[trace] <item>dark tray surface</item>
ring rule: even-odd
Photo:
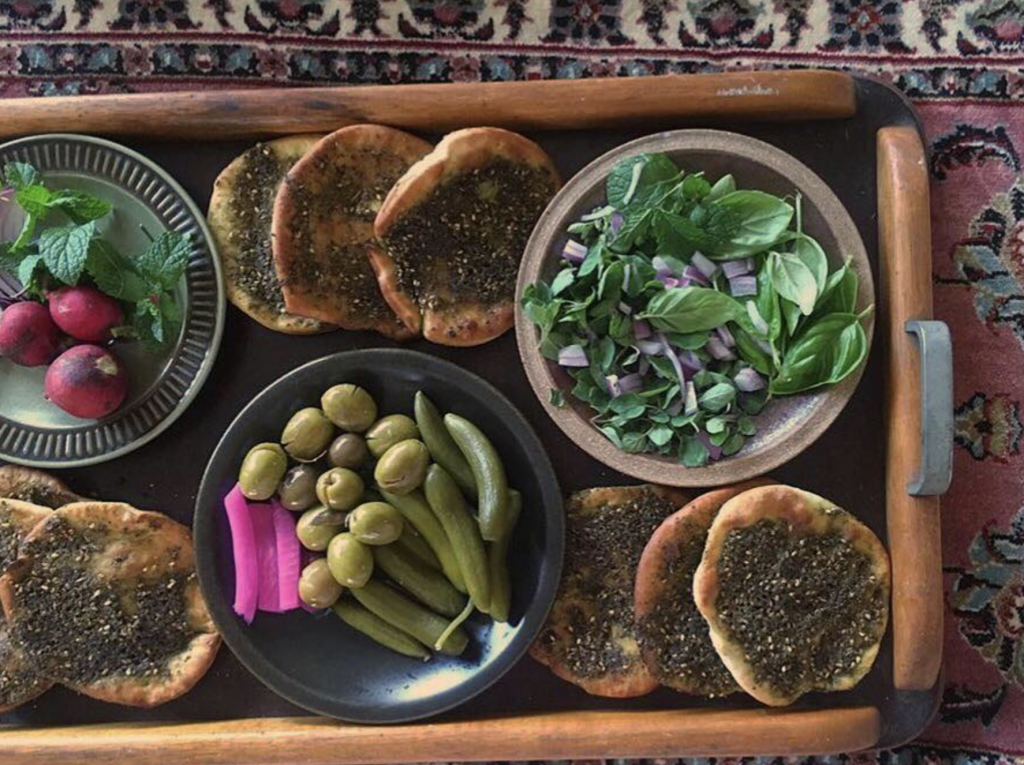
[[[268,331],[230,307],[221,352],[204,390],[184,416],[160,438],[137,452],[105,465],[60,473],[78,493],[129,502],[143,508],[159,510],[190,524],[195,494],[208,458],[223,431],[244,404],[273,380],[306,361],[347,349],[394,345],[375,334],[344,332],[296,339]],[[770,125],[705,124],[758,137],[794,154],[819,174],[843,201],[862,234],[879,284],[875,168],[875,135],[885,125],[914,123],[914,113],[896,92],[877,83],[861,80],[859,113],[850,120]],[[800,456],[773,473],[773,477],[824,495],[861,517],[884,541],[886,537],[885,518],[882,351],[886,330],[881,321],[864,377],[850,404],[824,437]],[[188,695],[153,712],[116,707],[57,688],[0,721],[34,726],[142,721],[193,721],[307,714],[262,687],[224,647],[208,676]],[[444,348],[420,340],[407,346],[451,360],[491,381],[523,412],[547,447],[565,493],[591,486],[633,482],[593,461],[569,442],[542,411],[520,366],[512,331],[497,341],[473,350]],[[519,713],[587,709],[659,709],[692,707],[753,708],[757,703],[741,699],[708,701],[661,690],[640,699],[620,701],[590,697],[526,657],[500,682],[464,707],[436,719],[467,719]],[[888,636],[872,673],[854,690],[839,694],[805,696],[797,705],[804,709],[875,704],[883,714],[882,745],[893,745],[918,734],[931,714],[938,693],[896,693],[891,678],[892,649]],[[169,171],[205,210],[214,180],[221,169],[250,144],[212,142],[208,144],[129,143]],[[551,153],[565,179],[603,152],[652,130],[544,133],[533,137]]]

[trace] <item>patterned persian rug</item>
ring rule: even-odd
[[[894,83],[917,103],[931,143],[936,311],[952,327],[957,354],[955,482],[944,504],[947,587],[947,684],[940,716],[919,743],[895,751],[820,759],[824,762],[1024,764],[1024,457],[1021,453],[1024,339],[1024,0],[405,0],[0,0],[0,96],[79,94],[292,84],[496,80],[718,71],[729,68],[825,66],[870,74]]]

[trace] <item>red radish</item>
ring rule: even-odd
[[[111,329],[122,324],[124,320],[123,313],[119,304],[116,300],[91,286],[80,285],[62,287],[47,294],[52,320],[66,333],[77,340],[93,343],[107,343],[111,338]]]
[[[127,378],[123,367],[118,359],[109,350],[93,345],[80,345],[67,350],[52,363],[45,376],[45,397],[71,415],[85,419],[99,419],[115,411],[124,401],[127,391]]]
[[[62,336],[58,326],[54,323],[46,306],[36,302],[25,301],[12,304],[0,314],[0,354],[16,364],[29,367],[47,365],[59,352]]]

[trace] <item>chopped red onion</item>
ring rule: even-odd
[[[633,311],[632,307],[626,303],[621,301],[618,306],[620,312],[627,316],[631,315]]]
[[[661,344],[659,341],[650,339],[638,339],[635,346],[643,355],[658,355],[662,353],[663,349]]]
[[[573,344],[560,349],[558,353],[558,362],[560,366],[567,367],[586,367],[590,365],[584,348],[578,344]]]
[[[641,374],[637,373],[632,373],[623,376],[619,381],[620,390],[622,394],[626,394],[640,390],[643,386],[643,378]]]
[[[665,285],[665,287],[670,289],[679,286],[679,281],[671,276],[666,274],[658,273],[656,276],[656,280]]]
[[[735,339],[733,335],[726,325],[722,325],[715,330],[718,336],[727,347],[735,347],[736,343]]]
[[[702,360],[691,350],[685,350],[678,353],[679,360],[684,369],[692,374],[702,370],[705,366]]]
[[[768,325],[760,313],[754,301],[747,301],[746,308],[750,319],[756,331],[766,338],[769,333],[769,329]]]
[[[709,453],[710,460],[715,461],[721,458],[723,453],[722,448],[713,444],[710,440],[708,434],[703,431],[700,431],[697,436],[698,440],[705,446]]]
[[[686,415],[690,415],[695,414],[698,410],[698,402],[695,384],[693,381],[689,381],[686,385],[685,392],[685,407],[684,411]]]
[[[674,400],[665,410],[670,416],[675,417],[683,411],[683,402],[682,398]]]
[[[718,266],[698,251],[693,253],[691,258],[691,262],[709,280],[713,277],[718,270]]]
[[[711,282],[703,273],[701,270],[692,265],[687,265],[684,269],[682,276],[686,279],[705,287],[710,286]]]
[[[588,253],[588,248],[581,244],[571,239],[567,241],[562,253],[562,258],[571,263],[580,264],[584,261]]]
[[[655,256],[652,261],[652,265],[655,269],[658,277],[665,276],[676,276],[675,272],[664,258],[660,256]]]
[[[648,338],[652,335],[652,328],[646,320],[633,320],[633,332],[636,339],[641,340]]]
[[[761,390],[765,387],[765,381],[757,371],[750,367],[744,367],[733,378],[737,388],[741,391],[750,393]]]
[[[620,396],[622,392],[620,383],[617,375],[609,375],[605,377],[607,392],[614,398]]]
[[[648,372],[650,368],[650,362],[647,356],[641,356],[638,363],[638,373],[642,376]]]
[[[735,360],[736,356],[722,341],[719,337],[712,335],[709,338],[705,347],[709,354],[718,360],[727,361]]]
[[[664,355],[669,359],[677,375],[680,385],[683,386],[686,384],[686,376],[678,357],[672,349],[664,333],[658,332],[657,337],[661,344]]]
[[[722,268],[723,274],[730,280],[750,273],[747,262],[744,258],[744,260],[734,260],[723,263]]]
[[[729,279],[730,292],[733,297],[757,296],[757,282],[756,277],[748,275],[738,276]]]
[[[613,234],[617,234],[624,222],[624,218],[621,213],[615,212],[610,216],[609,227]]]

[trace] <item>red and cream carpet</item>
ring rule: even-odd
[[[937,314],[951,325],[957,350],[955,482],[943,505],[947,584],[947,685],[939,718],[917,744],[894,751],[821,759],[831,761],[1024,765],[1024,457],[1021,453],[1024,339],[1024,0],[457,0],[0,0],[0,97],[320,83],[373,83],[627,76],[762,67],[834,67],[873,75],[894,83],[917,103],[931,144],[935,289]]]

